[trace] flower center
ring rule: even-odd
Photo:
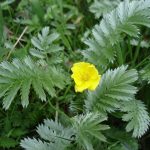
[[[83,82],[84,81],[88,81],[89,79],[89,75],[87,74],[83,74],[82,77]]]

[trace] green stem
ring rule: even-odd
[[[137,68],[142,65],[143,65],[145,61],[149,58],[150,58],[150,55],[148,56],[137,65],[134,67]]]
[[[123,60],[122,50],[121,49],[120,44],[117,44],[117,49],[116,47],[118,60],[119,65],[122,65],[124,61]]]
[[[61,114],[65,116],[70,123],[72,122],[69,116],[67,115],[62,111],[58,108],[57,108],[54,106],[53,105],[50,100],[50,98],[48,98],[48,102],[51,107],[56,111],[57,111]]]
[[[138,43],[138,45],[136,49],[135,53],[132,63],[133,67],[134,66],[136,62],[139,55],[140,50],[141,38]]]
[[[55,121],[58,122],[58,111],[57,111],[59,108],[59,103],[57,99],[56,102],[56,110],[57,108],[55,115]]]
[[[130,40],[132,39],[128,38],[128,47],[130,55],[130,59],[132,60],[133,55],[132,54],[132,50],[130,42]]]
[[[64,96],[64,99],[71,88],[72,86],[72,84],[69,84],[69,85],[65,91],[63,98]]]
[[[4,27],[3,20],[3,16],[1,6],[0,7],[0,47],[2,45],[3,41],[3,33]]]

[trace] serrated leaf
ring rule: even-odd
[[[114,63],[116,58],[116,54],[117,52],[122,50],[115,46],[120,44],[124,38],[123,34],[121,33],[124,33],[132,37],[138,37],[140,33],[139,30],[139,25],[143,25],[147,27],[150,27],[150,16],[149,12],[150,6],[150,1],[146,0],[140,0],[138,1],[134,0],[132,1],[127,0],[120,2],[116,8],[110,12],[103,16],[103,18],[99,24],[95,26],[92,30],[92,37],[87,40],[83,41],[88,47],[84,53],[83,53],[85,58],[90,62],[91,62],[103,70],[107,68],[109,64]],[[101,2],[95,1],[96,7],[100,4],[103,2]],[[119,61],[121,58],[122,60],[121,55],[117,55]],[[103,3],[107,2],[108,1],[104,1]],[[112,2],[111,5],[113,5]]]

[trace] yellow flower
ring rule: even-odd
[[[80,63],[75,63],[71,69],[73,73],[71,76],[74,80],[75,84],[75,91],[78,92],[82,92],[87,89],[91,90],[95,90],[99,83],[101,76],[102,75],[99,75],[98,71],[93,64],[88,63],[84,62],[78,62]]]

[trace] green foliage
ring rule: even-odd
[[[131,100],[133,101],[123,102],[122,108],[121,106],[121,111],[125,112],[126,114],[125,113],[122,117],[123,121],[127,121],[129,122],[126,127],[126,131],[129,132],[132,130],[133,130],[133,137],[140,137],[148,130],[150,122],[150,116],[149,118],[147,110],[145,106],[141,101],[137,100]]]
[[[44,9],[43,9],[39,0],[30,0],[30,2],[32,6],[32,11],[37,15],[40,22],[41,23],[43,23],[44,19],[43,20],[44,13]]]
[[[35,134],[33,129],[40,121],[41,123],[41,119],[49,117],[52,112],[52,109],[49,109],[49,106],[42,107],[42,102],[40,101],[33,101],[33,97],[31,102],[30,100],[30,105],[28,105],[28,107],[23,109],[23,108],[20,107],[20,103],[16,101],[15,104],[6,111],[2,111],[2,107],[0,110],[0,119],[1,117],[0,124],[1,133],[0,131],[0,137],[2,144],[0,144],[0,149],[11,149],[20,150],[19,146],[20,140],[24,137],[28,135],[29,137],[31,134]],[[13,142],[15,144],[10,144]],[[36,100],[36,98],[34,99]],[[14,109],[11,109],[12,108]]]
[[[107,67],[110,63],[114,62],[116,54],[121,60],[121,51],[118,47],[119,43],[123,40],[123,33],[133,37],[137,37],[139,34],[139,29],[137,25],[143,25],[149,27],[150,27],[150,22],[149,18],[150,14],[149,13],[150,5],[150,1],[148,0],[132,1],[127,0],[123,2],[121,2],[118,6],[118,7],[108,14],[107,13],[101,21],[99,25],[95,25],[95,26],[92,30],[92,37],[84,41],[85,44],[89,46],[89,48],[83,53],[85,57],[86,58],[91,62],[102,68],[107,68]],[[115,50],[118,49],[118,51]]]
[[[149,67],[150,53],[149,48],[150,30],[146,27],[150,27],[150,0],[77,0],[73,1],[67,0],[17,0],[2,0],[0,3],[0,54],[0,119],[0,150],[21,150],[19,149],[34,150],[136,150],[140,149],[145,150],[149,150],[149,132],[150,119],[148,114],[150,111],[149,91],[150,75]],[[95,65],[102,77],[98,86],[95,91],[85,91],[81,93],[76,93],[74,89],[74,82],[70,82],[71,71],[70,69],[74,62],[85,61],[91,62]],[[45,118],[44,123],[40,122]]]
[[[109,141],[109,142],[114,144],[110,144],[109,148],[108,146],[108,150],[118,150],[122,149],[125,150],[129,149],[130,150],[138,150],[138,148],[137,139],[136,139],[132,137],[130,137],[132,136],[124,131],[120,130],[119,130],[116,128],[111,127],[111,129],[107,131],[106,135],[108,136],[110,140]],[[118,148],[120,147],[120,149]]]
[[[0,5],[2,9],[6,9],[9,8],[9,4],[13,3],[15,0],[7,0],[5,1],[0,3]]]
[[[93,12],[96,18],[100,18],[101,16],[106,14],[113,10],[118,4],[120,1],[121,0],[95,0],[90,7],[90,12],[91,10],[92,14]]]
[[[46,142],[42,142],[41,140],[31,139],[28,138],[24,140],[21,144],[21,146],[28,150],[36,150],[34,149],[41,150],[51,150],[49,146]]]
[[[145,48],[149,48],[150,47],[150,43],[148,41],[144,40],[139,43],[140,42],[136,39],[133,39],[130,41],[131,45],[136,46],[138,46],[140,43],[140,47]]]
[[[150,64],[149,64],[145,66],[144,69],[143,68],[140,72],[140,76],[141,74],[142,79],[148,81],[148,85],[150,82]]]
[[[42,101],[46,101],[46,92],[45,94],[44,89],[49,95],[54,96],[55,96],[55,91],[54,87],[64,88],[64,77],[59,70],[54,67],[44,66],[40,66],[30,58],[26,57],[23,62],[17,59],[14,59],[12,63],[5,61],[0,64],[0,82],[1,86],[0,91],[0,97],[4,97],[3,102],[3,107],[7,110],[20,89],[21,101],[22,107],[26,107],[29,103],[29,95],[31,87],[32,86],[34,90],[37,95]]]
[[[129,132],[133,129],[133,136],[136,137],[141,137],[148,129],[148,127],[150,123],[150,119],[146,110],[145,106],[139,101],[133,100],[137,91],[136,87],[132,86],[132,82],[133,83],[138,79],[136,70],[130,70],[126,71],[127,67],[122,66],[114,70],[108,70],[102,77],[100,84],[94,92],[89,92],[87,98],[85,102],[86,109],[92,111],[98,111],[102,113],[115,111],[119,109],[123,112],[127,112],[128,113],[122,116],[124,121],[128,121],[129,122],[126,128],[127,132]]]
[[[94,138],[95,138],[101,141],[106,141],[106,140],[105,136],[101,133],[101,131],[109,129],[109,126],[105,125],[101,125],[100,123],[108,118],[105,118],[107,117],[102,116],[97,113],[89,113],[85,115],[76,116],[74,119],[74,123],[73,125],[74,127],[76,135],[77,133],[76,138],[78,139],[76,139],[79,144],[80,145],[84,147],[85,149],[90,150],[94,150],[93,147],[92,143],[93,139]]]
[[[103,75],[99,85],[95,91],[93,92],[88,92],[87,100],[85,100],[85,103],[86,109],[91,111],[95,110],[101,112],[112,112],[119,108],[120,108],[120,102],[123,101],[129,101],[133,99],[134,98],[134,94],[136,94],[137,88],[132,85],[138,78],[137,73],[137,71],[133,69],[131,70],[126,70],[127,68],[127,66],[122,66],[118,68],[113,70],[109,70]]]
[[[60,143],[60,144],[65,146],[63,147],[67,147],[64,145],[68,145],[71,140],[71,136],[74,134],[72,129],[70,128],[64,128],[60,123],[52,121],[53,120],[45,120],[44,122],[44,126],[43,124],[38,126],[37,131],[37,132],[40,136],[41,137],[45,140],[53,143]]]
[[[63,127],[60,123],[52,121],[53,120],[45,120],[43,125],[38,126],[37,131],[41,138],[48,142],[42,142],[39,138],[38,140],[33,138],[34,139],[27,138],[21,141],[21,146],[27,150],[36,150],[34,149],[43,150],[60,149],[64,150],[68,149],[74,143],[76,143],[80,149],[85,148],[83,149],[91,150],[93,149],[92,140],[92,138],[96,138],[101,141],[105,141],[106,140],[104,136],[101,132],[101,131],[109,129],[109,127],[100,123],[106,119],[97,113],[86,113],[88,114],[77,116],[75,116],[72,120],[72,126],[67,127]]]
[[[72,130],[68,128],[64,128],[60,123],[55,122],[51,120],[46,120],[45,119],[44,124],[38,126],[37,131],[41,138],[49,142],[42,142],[39,138],[38,140],[34,138],[33,139],[27,138],[21,141],[21,146],[27,150],[34,150],[36,149],[41,150],[45,149],[43,150],[61,149],[63,150],[66,147],[70,144],[71,140],[71,136],[73,135]]]
[[[3,16],[1,8],[1,5],[0,8],[0,23],[1,21],[0,28],[0,48],[2,46],[3,40],[3,33],[4,27],[3,20]]]
[[[55,32],[51,34],[49,34],[49,27],[46,27],[42,29],[41,33],[42,34],[38,33],[38,37],[33,37],[31,40],[31,41],[35,48],[30,49],[30,54],[40,59],[48,59],[49,55],[50,57],[49,63],[53,64],[58,63],[60,63],[62,61],[61,58],[61,53],[58,52],[61,50],[63,50],[63,47],[60,47],[59,44],[54,43],[54,41],[58,40],[59,36],[59,34]]]
[[[14,140],[14,139],[6,137],[1,137],[0,140],[0,147],[7,148],[12,148],[13,146],[13,148],[19,143]]]

